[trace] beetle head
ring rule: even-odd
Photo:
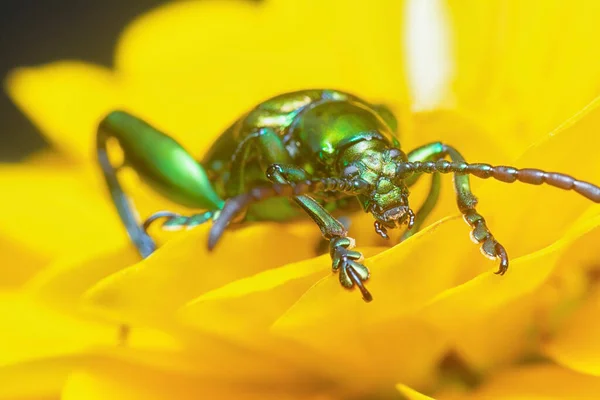
[[[342,177],[352,179],[362,179],[368,183],[371,190],[357,197],[364,209],[375,217],[375,228],[378,234],[387,238],[386,229],[399,227],[405,223],[411,228],[414,221],[414,213],[410,208],[408,202],[409,191],[403,181],[396,179],[396,164],[406,160],[406,155],[400,150],[393,148],[389,148],[382,142],[376,143],[366,143],[358,149],[353,149],[353,156],[342,169]]]

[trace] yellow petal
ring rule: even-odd
[[[291,304],[290,309],[273,324],[272,332],[339,359],[344,358],[343,368],[360,369],[368,382],[402,376],[404,381],[423,385],[423,378],[430,375],[432,366],[439,358],[445,342],[426,326],[400,317],[417,310],[436,294],[470,277],[474,270],[486,263],[476,248],[466,239],[463,247],[449,240],[456,230],[466,228],[460,219],[454,218],[432,227],[404,243],[367,260],[366,264],[371,266],[372,277],[368,284],[376,299],[367,305],[355,293],[349,293],[341,288],[336,276],[329,275],[329,260],[325,257],[319,258],[318,263],[307,261],[260,274],[242,281],[235,282],[218,290],[205,294],[183,310],[185,318],[199,328],[226,334],[239,340],[245,331],[251,339]],[[388,335],[394,336],[398,351],[404,353],[406,370],[390,361],[370,363],[370,359],[394,357],[395,352],[386,345],[393,339],[385,340]],[[466,263],[456,270],[452,268],[458,259],[462,260],[461,253],[479,260],[481,264]],[[424,345],[414,344],[421,339],[428,340],[427,351],[412,355],[411,349],[423,349]],[[327,275],[294,303],[295,299],[319,277]],[[457,254],[450,252],[447,245],[460,250]],[[258,311],[249,312],[253,305],[260,306]],[[444,262],[440,262],[440,254],[445,256]]]
[[[468,367],[479,373],[491,373],[495,370],[519,360],[533,348],[537,337],[532,334],[535,312],[536,298],[532,295],[506,303],[491,311],[478,315],[476,310],[469,316],[471,310],[454,309],[451,314],[458,319],[446,325],[442,324],[436,325],[446,335],[452,347],[460,356],[461,360],[467,363]],[[426,320],[429,316],[426,308],[425,315]],[[480,299],[471,299],[472,302],[476,302]]]
[[[168,373],[162,373],[151,370],[136,368],[131,368],[126,364],[115,364],[80,370],[69,377],[62,394],[62,400],[101,400],[112,398],[125,400],[180,399],[196,399],[200,398],[221,399],[280,399],[303,399],[303,395],[293,396],[293,390],[286,392],[267,385],[264,389],[253,387],[249,384],[243,385],[232,385],[228,382],[218,382],[200,379],[196,376]]]
[[[2,254],[3,260],[0,269],[2,276],[0,283],[0,289],[5,289],[13,287],[19,287],[28,280],[48,262],[48,258],[42,254],[37,253],[34,248],[25,245],[21,243],[15,243],[14,239],[4,236],[0,238],[0,254]]]
[[[131,245],[124,249],[115,251],[101,252],[94,254],[64,256],[58,261],[53,263],[31,280],[25,287],[28,293],[36,297],[39,301],[58,306],[65,306],[71,308],[78,303],[81,296],[91,287],[99,281],[109,275],[136,263],[141,259],[135,247]]]
[[[561,324],[561,328],[555,337],[545,344],[544,349],[545,354],[564,366],[580,372],[598,376],[600,375],[600,342],[597,337],[600,333],[600,325],[597,321],[597,314],[600,310],[600,292],[596,289],[578,310],[577,310]]]
[[[64,385],[73,369],[82,364],[89,361],[89,358],[78,356],[65,356],[67,357],[44,358],[28,362],[14,364],[0,367],[0,379],[3,383],[0,386],[0,399],[24,399],[31,400],[54,399],[58,398]]]
[[[117,340],[117,330],[115,326],[105,326],[61,313],[51,308],[24,296],[15,294],[5,293],[0,296],[0,313],[2,317],[0,321],[0,365],[4,365],[41,358],[85,353],[93,346],[104,344],[115,344]]]
[[[597,2],[582,0],[565,3],[559,0],[527,2],[516,0],[474,1],[446,1],[452,19],[456,64],[455,90],[458,106],[498,138],[509,138],[508,143],[504,148],[516,155],[526,146],[577,112],[597,95],[600,87],[600,60],[594,55],[595,39],[600,33],[597,21],[600,14],[600,6]]]
[[[274,354],[303,365],[308,365],[322,376],[329,376],[355,388],[388,385],[395,379],[422,386],[426,385],[431,379],[441,354],[446,348],[444,339],[428,326],[409,319],[394,320],[388,323],[368,324],[341,325],[336,323],[314,326],[300,326],[292,332],[269,332],[271,324],[323,275],[330,276],[330,261],[328,255],[315,260],[309,260],[268,271],[237,281],[199,297],[181,311],[184,321],[192,324],[202,332],[209,331],[232,339],[248,348],[258,349],[264,354]],[[332,369],[329,364],[318,362],[323,358],[336,360],[336,368]],[[355,293],[344,293],[345,296],[359,296]],[[403,363],[395,362],[402,357]],[[292,338],[292,342],[283,339]]]
[[[477,248],[466,238],[453,240],[457,233],[468,231],[462,219],[454,217],[438,222],[401,244],[366,260],[365,264],[371,268],[371,277],[367,284],[374,298],[373,303],[365,304],[358,295],[350,296],[341,288],[336,276],[321,281],[308,292],[284,315],[275,323],[275,328],[292,332],[299,326],[316,326],[366,324],[390,320],[416,311],[438,294],[493,266],[479,255]]]
[[[201,154],[220,132],[249,109],[269,97],[289,91],[310,88],[333,88],[352,91],[368,100],[390,102],[397,106],[406,99],[400,41],[402,2],[378,1],[375,6],[349,6],[344,2],[327,0],[294,3],[273,1],[253,3],[239,1],[219,2],[176,2],[160,7],[136,20],[123,34],[117,50],[116,65],[130,99],[132,108],[143,117],[157,124],[184,143],[195,154]],[[360,22],[361,29],[351,29],[352,24]]]
[[[476,391],[465,398],[476,399],[536,400],[571,399],[597,399],[600,395],[600,378],[581,374],[550,364],[539,364],[530,366],[523,366],[496,373]]]
[[[36,68],[23,68],[13,71],[6,81],[6,86],[10,96],[23,112],[27,115],[58,149],[67,155],[79,159],[89,159],[93,154],[94,143],[93,139],[99,122],[103,116],[123,102],[113,76],[109,70],[95,65],[72,61],[74,62],[59,62]]]
[[[303,359],[302,351],[306,348],[337,365],[336,372],[342,375],[336,378],[347,387],[366,387],[372,390],[393,386],[398,381],[404,382],[412,387],[423,388],[430,386],[437,375],[439,363],[448,348],[448,343],[444,335],[429,325],[412,318],[399,318],[381,323],[365,323],[357,317],[353,322],[345,323],[324,324],[320,326],[298,326],[293,330],[283,330],[275,325],[273,333],[291,339],[301,345],[296,357]],[[330,368],[331,364],[326,364],[318,368]]]
[[[269,338],[262,337],[272,323],[276,320],[310,288],[322,279],[331,275],[331,262],[328,254],[317,258],[305,260],[280,267],[267,270],[245,278],[236,280],[217,289],[204,293],[187,304],[181,309],[180,313],[184,321],[201,330],[213,332],[240,340],[247,345],[256,340],[269,340]]]
[[[396,387],[399,392],[408,400],[436,400],[433,398],[420,393],[409,387],[403,384],[397,384]]]
[[[209,252],[206,246],[209,226],[199,227],[170,241],[151,256],[135,266],[126,269],[105,279],[90,290],[88,301],[112,315],[118,315],[119,320],[126,318],[142,319],[148,321],[170,319],[174,310],[200,294],[223,285],[231,281],[292,261],[313,256],[318,240],[318,234],[313,227],[300,235],[292,233],[294,228],[287,230],[285,224],[265,223],[227,232],[213,252]]]
[[[545,185],[537,186],[520,183],[506,184],[497,181],[489,180],[475,193],[480,199],[478,209],[485,218],[493,234],[504,246],[512,259],[541,249],[549,245],[564,235],[566,231],[593,203],[572,191],[566,191]],[[547,171],[559,171],[585,181],[600,184],[600,169],[596,161],[596,153],[597,133],[600,128],[600,99],[587,107],[563,125],[531,147],[514,163],[517,167],[543,169]]]
[[[554,244],[538,252],[515,259],[505,277],[501,277],[488,273],[484,273],[469,281],[446,291],[440,294],[425,307],[421,315],[436,326],[457,331],[462,328],[462,324],[472,320],[508,303],[512,300],[531,292],[542,284],[553,270],[566,248],[578,239],[589,233],[599,230],[600,216],[577,226],[566,236]],[[594,248],[589,250],[594,253]]]
[[[408,152],[416,147],[439,141],[455,147],[469,162],[485,162],[495,164],[505,164],[511,160],[510,156],[498,146],[498,141],[505,139],[490,135],[473,121],[466,118],[455,111],[444,110],[428,111],[413,114],[413,130],[408,135],[401,132],[400,137],[404,150]],[[446,175],[442,177],[440,198],[433,211],[426,221],[434,222],[448,216],[460,213],[456,203],[456,196],[451,176]],[[430,187],[430,177],[424,176],[415,186],[411,187],[410,204],[415,209],[421,204]],[[475,178],[471,180],[471,186],[475,194],[480,194],[480,188],[485,181]],[[483,197],[481,201],[489,201]],[[419,199],[419,195],[424,198]]]
[[[99,185],[95,187],[89,180],[91,175],[82,170],[49,167],[44,170],[31,166],[13,166],[5,165],[0,168],[0,186],[12,194],[0,198],[0,205],[4,211],[0,217],[0,232],[19,245],[29,248],[45,260],[53,259],[62,255],[95,253],[103,249],[114,248],[128,242],[127,236],[111,204],[106,201],[102,194],[104,188]]]
[[[510,154],[498,147],[498,141],[505,141],[504,138],[491,135],[474,121],[453,110],[437,110],[433,111],[413,113],[413,125],[414,135],[408,135],[406,142],[401,132],[400,139],[406,151],[410,151],[412,148],[436,141],[441,141],[449,145],[455,146],[468,161],[473,162],[504,163],[511,160]]]
[[[256,341],[272,340],[263,336],[272,324],[309,289],[323,279],[337,279],[331,274],[331,257],[327,254],[322,256],[263,271],[252,276],[234,281],[221,287],[203,294],[184,306],[180,311],[183,320],[200,330],[214,332],[241,341],[246,345],[259,345]],[[360,249],[366,256],[378,253],[380,248]],[[359,296],[359,294],[347,292],[347,296]]]

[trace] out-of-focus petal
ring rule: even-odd
[[[106,362],[97,364],[89,368],[81,369],[70,376],[62,393],[62,400],[76,400],[81,399],[98,400],[110,398],[128,400],[167,399],[196,399],[200,398],[221,399],[310,399],[311,393],[320,392],[323,388],[323,383],[312,382],[313,386],[305,382],[273,381],[261,384],[250,381],[239,381],[233,386],[229,380],[204,378],[194,374],[179,373],[172,371],[165,371],[139,366],[133,367],[125,363]],[[232,371],[236,367],[232,365]]]
[[[158,8],[135,21],[125,32],[118,46],[116,64],[120,76],[124,79],[133,110],[152,122],[160,122],[160,126],[179,139],[196,154],[200,155],[220,132],[250,108],[269,97],[290,91],[311,88],[332,88],[351,91],[371,101],[390,103],[397,109],[407,103],[401,49],[402,1],[379,1],[365,5],[335,1],[311,1],[293,3],[274,1],[256,3],[237,1],[174,2]]]
[[[518,367],[501,372],[497,372],[491,376],[489,380],[471,394],[463,397],[469,399],[537,400],[580,399],[597,399],[600,395],[600,378],[582,374],[550,364],[540,364],[536,365]]]
[[[489,179],[475,194],[480,198],[478,209],[485,218],[493,234],[505,247],[510,257],[515,258],[541,249],[551,244],[564,235],[566,231],[593,203],[572,191],[566,191],[545,185],[535,186],[518,182],[507,184]],[[531,147],[514,163],[517,168],[539,168],[550,172],[557,171],[600,185],[600,168],[596,162],[597,152],[595,145],[597,141],[597,133],[600,129],[600,100],[596,100],[563,125]]]
[[[0,376],[2,376],[2,385],[0,385],[0,399],[5,400],[21,399],[34,400],[46,400],[59,398],[62,389],[70,373],[76,368],[89,360],[89,357],[79,356],[66,356],[64,357],[45,358],[37,359],[32,361],[0,366]]]
[[[434,398],[430,397],[418,392],[411,388],[403,384],[397,384],[396,387],[399,392],[408,400],[435,400]]]
[[[352,387],[361,388],[389,385],[395,379],[415,385],[424,386],[431,380],[438,361],[446,349],[446,341],[427,325],[407,318],[372,324],[357,319],[348,324],[340,324],[336,321],[314,326],[300,326],[291,331],[270,330],[270,326],[309,288],[324,274],[330,274],[329,257],[324,256],[316,260],[309,260],[268,271],[235,282],[199,297],[182,310],[184,321],[193,324],[198,330],[211,332],[230,338],[245,347],[259,349],[265,354],[276,354],[304,365],[309,365],[322,376],[332,376]],[[317,361],[323,358],[338,360],[336,369]],[[359,293],[347,293],[340,288],[344,295],[359,298]],[[325,301],[321,308],[329,308],[330,304]],[[395,362],[402,357],[403,363]],[[292,342],[283,339],[292,338]],[[355,376],[362,376],[358,381]]]
[[[68,156],[78,159],[88,159],[93,155],[94,136],[98,124],[103,116],[123,102],[113,75],[109,70],[95,65],[72,61],[74,62],[59,62],[36,68],[23,68],[13,71],[6,81],[6,86],[10,96],[24,113],[28,116],[58,149]]]
[[[582,0],[565,3],[559,0],[523,2],[518,0],[466,1],[446,0],[451,17],[456,55],[455,62],[455,92],[458,108],[477,121],[493,136],[508,139],[504,149],[517,155],[522,149],[581,109],[600,92],[600,60],[595,54],[596,38],[600,33],[600,27],[597,22],[600,15],[600,3]]]
[[[583,305],[574,312],[570,317],[563,321],[559,330],[556,335],[545,344],[544,349],[545,354],[564,366],[583,373],[600,376],[600,329],[597,316],[600,311],[600,292],[597,288],[585,301]]]
[[[507,305],[511,301],[536,289],[544,282],[560,260],[561,256],[568,247],[577,240],[594,231],[599,229],[600,217],[596,217],[592,220],[581,222],[563,238],[552,245],[538,252],[515,259],[505,276],[501,277],[488,273],[484,273],[465,283],[441,293],[426,306],[420,315],[435,325],[451,331],[457,332],[463,329],[463,324],[476,318],[482,316],[498,307]]]
[[[309,291],[285,314],[275,323],[275,329],[292,332],[298,327],[313,326],[367,324],[391,320],[416,311],[438,294],[493,266],[481,257],[477,248],[467,239],[461,241],[452,239],[458,231],[468,231],[463,221],[459,218],[453,217],[434,224],[406,241],[373,257],[366,259],[365,264],[371,268],[371,277],[367,284],[374,298],[373,302],[367,304],[357,296],[349,296],[341,287],[335,276],[320,282]],[[463,262],[463,260],[480,260],[479,264],[475,262]]]
[[[117,326],[105,326],[96,322],[89,321],[64,314],[22,295],[5,293],[0,296],[0,347],[0,366],[29,360],[66,355],[79,354],[87,351],[93,346],[98,346],[104,344],[111,345],[117,343]]]
[[[0,267],[0,272],[2,275],[0,282],[0,289],[5,289],[19,287],[28,280],[48,262],[47,256],[38,253],[32,248],[22,243],[17,243],[6,235],[0,236],[0,254],[2,254],[2,263]]]
[[[522,358],[526,354],[534,347],[536,337],[532,333],[533,320],[536,302],[531,296],[525,296],[486,313],[469,316],[470,310],[453,310],[451,314],[457,316],[458,324],[437,325],[445,335],[453,348],[470,369],[481,374],[489,373]],[[473,299],[470,301],[475,302],[480,299]]]
[[[437,376],[439,363],[448,349],[448,343],[444,335],[429,325],[413,318],[399,318],[379,323],[364,323],[357,317],[354,321],[344,324],[337,323],[318,326],[299,326],[292,330],[284,331],[276,326],[273,333],[290,339],[330,360],[336,360],[339,364],[338,373],[343,372],[339,380],[349,387],[363,387],[371,388],[368,392],[375,392],[380,388],[392,387],[399,380],[412,387],[423,388],[429,387]]]
[[[479,126],[475,122],[468,119],[456,112],[447,110],[426,111],[413,114],[412,131],[407,134],[400,132],[400,140],[403,148],[407,153],[416,148],[426,144],[440,141],[448,145],[453,146],[470,162],[485,162],[495,164],[505,164],[511,160],[510,155],[502,150],[497,142],[504,139],[489,135]],[[446,174],[442,176],[440,198],[433,211],[425,223],[433,222],[448,216],[459,214],[455,191],[451,176]],[[421,204],[430,188],[431,176],[424,175],[415,186],[411,188],[410,204],[414,208]],[[471,186],[475,194],[479,194],[479,188],[484,184],[483,180],[475,178],[471,180]],[[481,201],[489,201],[483,197]]]
[[[85,291],[102,279],[116,272],[140,261],[140,256],[132,244],[124,249],[93,254],[70,256],[65,256],[58,261],[51,264],[44,270],[33,278],[25,287],[28,293],[45,303],[60,306],[66,306],[71,308],[76,305]]]
[[[45,260],[52,260],[64,255],[94,253],[104,249],[114,248],[127,242],[127,236],[110,204],[102,199],[102,186],[94,187],[89,181],[90,175],[85,171],[60,168],[47,168],[43,170],[32,166],[6,165],[0,168],[0,185],[12,195],[0,197],[0,205],[3,211],[0,217],[0,232],[18,244],[29,248]]]
[[[120,319],[125,318],[142,319],[148,321],[170,319],[174,311],[188,301],[205,292],[237,279],[292,261],[307,258],[313,255],[318,241],[318,234],[314,229],[305,231],[303,235],[292,233],[286,229],[286,225],[273,223],[269,224],[265,223],[226,232],[216,249],[211,252],[207,249],[207,240],[208,226],[201,226],[168,242],[151,256],[138,264],[108,277],[93,287],[89,293],[88,300],[91,304]],[[312,236],[313,240],[306,240]]]

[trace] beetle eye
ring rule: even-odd
[[[350,165],[346,167],[343,172],[343,176],[346,178],[353,178],[359,175],[359,169],[354,165]]]

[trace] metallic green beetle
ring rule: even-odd
[[[192,227],[213,219],[208,246],[213,248],[230,222],[266,220],[285,221],[305,213],[315,221],[329,245],[333,270],[338,271],[341,284],[346,288],[359,287],[365,302],[373,298],[363,284],[369,277],[369,271],[362,263],[362,253],[352,250],[355,241],[347,235],[347,229],[329,212],[350,209],[356,202],[349,201],[356,198],[364,210],[374,216],[376,233],[387,239],[387,229],[407,224],[406,238],[418,230],[438,199],[441,173],[453,173],[458,206],[472,230],[472,236],[486,256],[500,259],[498,274],[504,274],[509,266],[505,248],[496,240],[475,208],[477,201],[470,188],[469,175],[511,183],[517,181],[532,184],[547,184],[576,192],[595,202],[600,202],[600,187],[561,174],[538,170],[467,163],[456,149],[440,142],[425,145],[405,154],[396,135],[397,121],[386,107],[370,104],[350,94],[335,90],[305,90],[277,96],[258,105],[238,120],[220,136],[202,160],[198,162],[173,139],[126,112],[114,111],[100,122],[97,137],[98,158],[116,208],[132,240],[144,258],[157,248],[146,230],[156,219],[162,219],[165,229]],[[117,179],[117,169],[111,164],[107,151],[107,141],[116,139],[123,151],[125,164],[131,166],[153,187],[170,200],[203,211],[188,217],[163,210],[154,214],[141,225]],[[433,174],[430,193],[416,214],[408,204],[408,189],[424,173]]]

